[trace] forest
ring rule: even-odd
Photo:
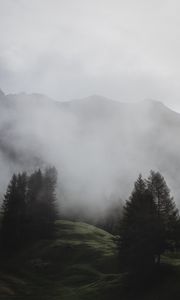
[[[69,214],[63,217],[57,202],[56,187],[58,174],[55,167],[48,167],[43,170],[38,169],[31,173],[22,172],[12,176],[3,199],[1,210],[0,247],[1,258],[0,293],[5,296],[26,297],[28,292],[32,298],[45,292],[44,280],[47,280],[48,291],[46,293],[49,300],[52,295],[61,295],[62,299],[92,299],[95,295],[103,299],[110,299],[112,295],[116,300],[121,296],[125,299],[131,299],[132,294],[139,299],[147,299],[142,286],[157,290],[168,280],[174,278],[180,253],[180,219],[179,212],[164,178],[159,172],[151,171],[148,178],[144,179],[141,174],[134,183],[134,187],[128,200],[124,202],[123,209],[118,203],[109,210],[104,217],[100,216],[98,220],[89,219],[85,220],[80,211],[76,219]],[[19,277],[25,277],[30,287],[26,288],[19,287]],[[37,282],[31,282],[30,274],[34,274],[38,277]],[[178,299],[178,291],[174,290],[174,299]],[[10,280],[11,276],[15,276],[14,283]],[[59,285],[53,285],[54,279]],[[74,268],[70,268],[69,264],[73,264]],[[169,298],[169,291],[165,297]],[[71,283],[66,286],[69,279]],[[84,292],[81,291],[84,285]],[[88,284],[91,289],[87,288]],[[60,284],[61,288],[57,289]]]

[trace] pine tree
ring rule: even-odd
[[[45,238],[51,237],[54,231],[54,222],[57,216],[56,211],[56,207],[55,203],[56,199],[55,188],[56,190],[57,173],[55,167],[51,167],[46,169],[44,173],[41,172],[41,170],[36,171],[30,176],[28,184],[28,207],[29,229],[29,235],[31,240],[41,238]]]
[[[2,211],[1,241],[5,251],[12,252],[22,247],[28,242],[32,242],[41,238],[48,238],[52,236],[54,232],[54,222],[56,218],[56,209],[55,205],[56,197],[55,193],[57,177],[57,173],[55,168],[47,168],[44,173],[39,170],[34,172],[28,177],[26,173],[14,174],[9,184],[3,200]]]
[[[55,206],[56,198],[56,194],[55,194],[57,179],[57,172],[55,168],[54,167],[50,167],[45,170],[45,171],[43,175],[42,182],[40,197],[40,207],[41,211],[39,216],[40,222],[40,227],[43,228],[42,232],[42,236],[47,237],[49,237],[48,238],[52,236],[54,232],[54,223],[56,219],[57,215],[56,204]]]
[[[158,172],[151,171],[148,179],[147,182],[148,189],[151,193],[153,197],[156,204],[157,213],[159,221],[162,225],[163,229],[164,240],[158,257],[159,263],[160,261],[160,255],[164,250],[168,248],[170,249],[178,242],[179,238],[176,233],[178,231],[179,225],[179,214],[174,201],[170,194],[170,189],[169,189],[163,176]]]
[[[173,250],[172,245],[179,243],[180,221],[178,211],[172,198],[170,195],[170,191],[163,177],[160,173],[151,171],[150,177],[147,180],[143,180],[141,174],[135,183],[133,192],[132,193],[124,208],[124,213],[120,233],[120,260],[122,265],[127,269],[142,273],[151,269],[155,264],[159,264],[161,254],[167,250]]]
[[[131,195],[124,208],[124,212],[123,219],[121,224],[120,237],[120,258],[121,266],[128,270],[135,272],[147,272],[152,269],[155,263],[155,258],[158,251],[158,239],[160,232],[158,221],[156,215],[156,207],[151,193],[147,190],[146,186],[146,182],[143,180],[141,174],[138,179],[134,185],[134,189]]]
[[[172,216],[173,217],[177,217],[178,215],[178,211],[176,208],[175,202],[173,201],[173,197],[170,196],[170,189],[169,189],[163,176],[158,172],[151,171],[149,177],[147,181],[149,191],[151,192],[153,196],[157,206],[158,215],[162,217],[165,223],[168,223]]]
[[[41,202],[43,183],[43,175],[40,169],[38,170],[33,172],[29,177],[27,188],[27,211],[28,229],[28,233],[27,231],[29,241],[32,241],[38,239],[42,234],[43,228],[41,224],[41,217],[42,211],[41,213],[42,207]]]
[[[25,230],[24,230],[26,222],[26,189],[27,177],[26,173],[16,175],[14,174],[8,186],[6,193],[4,197],[2,208],[3,212],[2,227],[1,231],[3,248],[8,251],[12,249],[15,250],[21,247],[25,240]]]

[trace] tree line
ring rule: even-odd
[[[48,238],[52,237],[54,230],[54,222],[57,218],[56,201],[56,196],[55,192],[57,179],[57,173],[55,167],[49,167],[43,173],[40,169],[29,175],[25,172],[13,175],[3,199],[2,210],[1,239],[1,249],[7,253],[12,251],[14,252],[26,244],[41,238]]]
[[[158,172],[151,171],[149,177],[144,180],[140,174],[134,185],[134,188],[129,198],[122,209],[122,204],[117,203],[115,207],[111,207],[103,222],[99,221],[99,226],[102,227],[119,236],[118,244],[120,268],[125,271],[139,273],[143,274],[152,270],[154,267],[159,265],[162,254],[166,251],[174,251],[180,247],[180,219],[178,210],[173,199],[170,194],[170,191],[163,176]],[[56,195],[57,171],[53,166],[42,171],[39,169],[30,174],[25,173],[25,172],[13,175],[3,199],[1,230],[0,234],[1,244],[1,250],[8,254],[17,250],[28,244],[43,238],[53,238],[55,230],[55,221],[58,216],[56,204]]]

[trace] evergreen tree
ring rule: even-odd
[[[43,229],[41,225],[41,217],[40,219],[41,213],[41,207],[42,209],[41,200],[43,181],[43,175],[40,169],[38,170],[33,172],[29,177],[29,178],[27,186],[27,214],[28,226],[28,230],[27,235],[28,233],[28,238],[30,241],[38,239],[42,234]]]
[[[12,249],[16,250],[24,243],[26,234],[24,229],[26,225],[26,191],[27,177],[26,173],[16,175],[14,174],[8,186],[5,196],[4,196],[2,208],[3,212],[2,227],[1,231],[3,247],[5,250]]]
[[[147,182],[148,189],[151,193],[153,197],[156,204],[157,213],[159,220],[159,222],[161,222],[163,229],[164,240],[161,247],[160,248],[160,252],[159,254],[158,259],[160,262],[160,255],[166,248],[172,249],[173,245],[177,244],[179,238],[177,235],[178,230],[179,226],[179,215],[174,201],[170,194],[170,189],[169,189],[163,176],[158,172],[151,171],[148,179]]]
[[[158,247],[158,236],[160,232],[156,215],[156,207],[151,194],[146,188],[146,184],[141,175],[140,175],[137,181],[135,182],[134,189],[131,195],[124,208],[124,213],[121,225],[120,236],[120,258],[121,266],[128,270],[135,272],[148,272],[154,265]]]
[[[55,194],[57,179],[57,172],[55,168],[54,167],[50,167],[45,170],[45,171],[43,175],[42,185],[41,189],[40,198],[40,204],[41,212],[39,217],[40,217],[41,226],[44,228],[43,231],[44,232],[46,237],[51,237],[54,232],[54,223],[57,217],[57,212],[55,203],[56,199],[56,194]]]
[[[178,215],[178,211],[176,208],[175,202],[173,201],[173,197],[170,196],[170,189],[169,189],[163,176],[158,172],[151,171],[149,177],[147,181],[148,188],[149,190],[152,194],[156,203],[158,215],[164,220],[165,224],[167,223],[168,224],[171,219],[172,218],[173,218],[177,219]]]
[[[57,172],[55,168],[54,167],[50,167],[45,170],[43,182],[43,193],[44,203],[47,210],[45,212],[45,216],[49,223],[50,222],[54,222],[56,219],[57,215],[56,204],[55,206],[56,198],[56,193],[55,193],[57,181]]]
[[[29,176],[25,173],[18,174],[14,174],[9,184],[3,200],[2,211],[2,224],[1,231],[2,243],[4,250],[11,252],[20,248],[27,242],[31,242],[41,238],[48,238],[52,236],[54,231],[54,222],[56,218],[56,209],[55,205],[56,197],[55,193],[57,177],[57,173],[55,168],[47,168],[42,174],[41,170],[36,171]]]
[[[160,255],[166,250],[173,250],[172,245],[178,241],[179,241],[179,223],[180,225],[178,211],[165,181],[161,174],[151,171],[150,177],[146,180],[143,180],[141,174],[135,183],[133,192],[132,193],[124,208],[124,213],[121,225],[120,236],[120,260],[122,265],[127,269],[135,271],[149,271],[155,264],[160,263]]]
[[[54,222],[57,216],[56,211],[56,207],[55,203],[56,199],[55,188],[56,190],[57,173],[55,167],[51,167],[46,169],[44,173],[41,172],[41,170],[36,171],[30,176],[28,184],[28,211],[29,227],[29,231],[30,239],[36,239],[40,237],[49,237],[53,235],[54,229]]]
[[[27,216],[26,218],[27,210],[27,184],[28,178],[26,173],[24,172],[20,174],[18,174],[17,179],[17,197],[18,201],[17,206],[17,212],[16,210],[17,216],[17,225],[19,234],[18,238],[20,247],[26,242],[27,238],[26,232],[27,228]]]

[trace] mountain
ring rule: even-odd
[[[180,115],[168,108],[160,102],[149,100],[133,103],[123,103],[111,100],[98,95],[66,102],[58,102],[39,94],[29,94],[6,95],[0,90],[0,167],[1,171],[0,180],[0,187],[2,192],[14,171],[29,170],[49,164],[55,165],[58,170],[61,202],[63,194],[64,208],[69,209],[78,204],[85,209],[88,205],[88,212],[94,209],[103,209],[108,206],[111,201],[115,201],[120,198],[124,199],[128,197],[133,187],[133,183],[140,172],[146,177],[151,169],[158,170],[164,175],[178,203],[180,175],[180,143],[179,139],[180,123]]]

